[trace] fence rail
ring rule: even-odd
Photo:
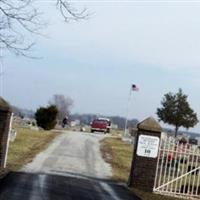
[[[154,192],[166,195],[177,197],[183,197],[193,199],[200,199],[200,150],[199,146],[187,144],[188,143],[178,142],[174,137],[169,137],[166,139],[161,141],[158,157],[157,167],[155,180],[154,187]]]

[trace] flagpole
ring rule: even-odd
[[[127,128],[128,122],[129,112],[130,104],[131,100],[132,88],[131,88],[129,93],[127,107],[126,117],[125,122],[124,133],[124,137],[126,137],[127,133]]]

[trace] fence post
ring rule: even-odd
[[[9,105],[5,100],[0,97],[0,169],[2,169],[6,167],[6,163],[8,150],[9,142],[9,134],[11,126],[11,119],[12,113],[11,109]]]
[[[153,191],[155,177],[156,173],[158,154],[162,129],[161,127],[155,119],[151,117],[149,117],[143,121],[138,124],[138,130],[134,147],[133,157],[130,175],[129,180],[129,186],[132,187],[146,191]]]

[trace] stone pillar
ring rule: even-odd
[[[161,127],[155,119],[151,117],[150,117],[138,124],[138,130],[134,147],[134,151],[133,156],[131,171],[129,179],[129,186],[142,190],[147,191],[153,191],[155,177],[158,157],[158,153],[160,142],[160,140],[162,129]]]
[[[11,109],[9,105],[4,99],[0,98],[0,169],[5,168],[6,166],[7,155],[9,142],[9,134],[11,126],[11,119],[12,113]]]

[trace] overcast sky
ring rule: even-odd
[[[56,9],[49,1],[39,1],[38,5],[44,12],[44,17],[49,20],[49,25],[44,31],[48,38],[37,37],[37,44],[34,48],[32,54],[36,56],[42,56],[42,59],[29,59],[10,55],[4,51],[5,57],[3,61],[5,72],[3,76],[3,97],[13,104],[20,107],[35,109],[42,105],[46,105],[53,94],[63,94],[74,99],[74,106],[72,111],[78,113],[93,113],[125,116],[129,91],[132,83],[136,84],[140,88],[140,92],[134,92],[131,100],[130,111],[130,117],[137,118],[141,120],[149,116],[156,117],[155,113],[164,94],[170,91],[176,93],[180,87],[187,96],[192,108],[197,112],[200,119],[200,20],[200,3],[196,1],[189,2],[174,1],[163,1],[159,4],[155,1],[123,1],[119,2],[109,1],[84,1],[76,2],[74,6],[80,8],[85,5],[92,14],[88,20],[80,22],[65,23]],[[191,130],[200,132],[200,124]]]

